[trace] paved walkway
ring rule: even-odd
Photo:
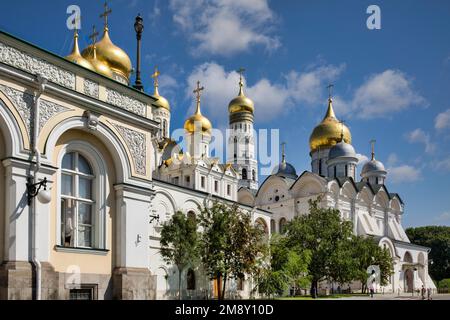
[[[370,296],[355,296],[339,298],[336,298],[336,300],[391,300],[422,300],[422,297],[415,294],[413,297],[411,294],[403,294],[399,295],[395,294],[383,294],[385,295],[379,294],[375,294],[373,298],[370,298]],[[450,300],[450,294],[434,294],[436,295],[432,295],[432,300]]]

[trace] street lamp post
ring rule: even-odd
[[[134,88],[138,90],[143,91],[144,89],[141,79],[140,73],[141,57],[141,43],[142,35],[144,28],[143,22],[143,18],[142,18],[139,13],[137,17],[136,17],[134,26],[136,34],[137,42],[137,60],[136,65],[137,63],[136,72],[136,78]]]

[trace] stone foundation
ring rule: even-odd
[[[116,268],[113,273],[113,285],[114,291],[113,298],[120,300],[152,300],[156,299],[156,276],[151,274],[150,270],[143,268]]]
[[[12,261],[10,262],[4,262],[0,267],[0,300],[31,300],[33,297],[33,267],[31,263],[27,261]]]

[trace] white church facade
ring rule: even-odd
[[[169,102],[158,93],[158,72],[154,73],[155,90],[151,95],[130,86],[131,62],[126,53],[112,43],[106,19],[101,40],[96,41],[94,31],[92,44],[80,52],[77,33],[75,33],[72,53],[65,58],[50,53],[4,32],[0,34],[0,299],[170,299],[176,295],[178,277],[175,270],[163,262],[159,253],[159,237],[162,225],[178,209],[188,214],[198,214],[199,206],[214,200],[238,204],[269,234],[282,230],[283,224],[298,214],[308,214],[307,200],[323,195],[322,205],[339,209],[343,218],[353,221],[355,234],[372,235],[382,247],[389,248],[395,263],[395,271],[386,290],[393,291],[434,286],[428,274],[428,249],[410,243],[401,224],[405,206],[397,194],[389,192],[384,183],[389,176],[382,164],[373,157],[363,169],[361,181],[356,175],[357,161],[349,130],[335,118],[330,97],[327,115],[311,136],[312,171],[297,175],[295,168],[284,159],[261,185],[258,180],[258,165],[253,132],[255,105],[244,93],[242,75],[239,84],[239,94],[228,105],[231,132],[225,165],[209,154],[212,124],[201,112],[201,86],[197,83],[195,112],[184,124],[186,150],[182,150],[170,137],[171,110]],[[183,271],[182,285],[184,298],[213,298],[217,293],[216,285],[193,266]],[[248,298],[253,284],[245,277],[231,284],[230,295]]]

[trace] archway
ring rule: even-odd
[[[4,174],[5,174],[3,165],[0,163],[0,265],[3,261],[4,257],[4,243],[3,243],[5,235],[4,236],[5,207],[5,203],[4,199],[6,192],[4,184],[5,182]],[[0,161],[5,158],[5,143],[1,129],[0,132]]]
[[[280,234],[284,234],[286,230],[286,226],[287,222],[286,217],[285,219],[284,217],[279,220],[279,230]]]
[[[404,280],[405,284],[404,287],[406,292],[413,292],[414,288],[414,277],[413,270],[411,269],[406,269],[404,275],[405,275],[405,279]]]

